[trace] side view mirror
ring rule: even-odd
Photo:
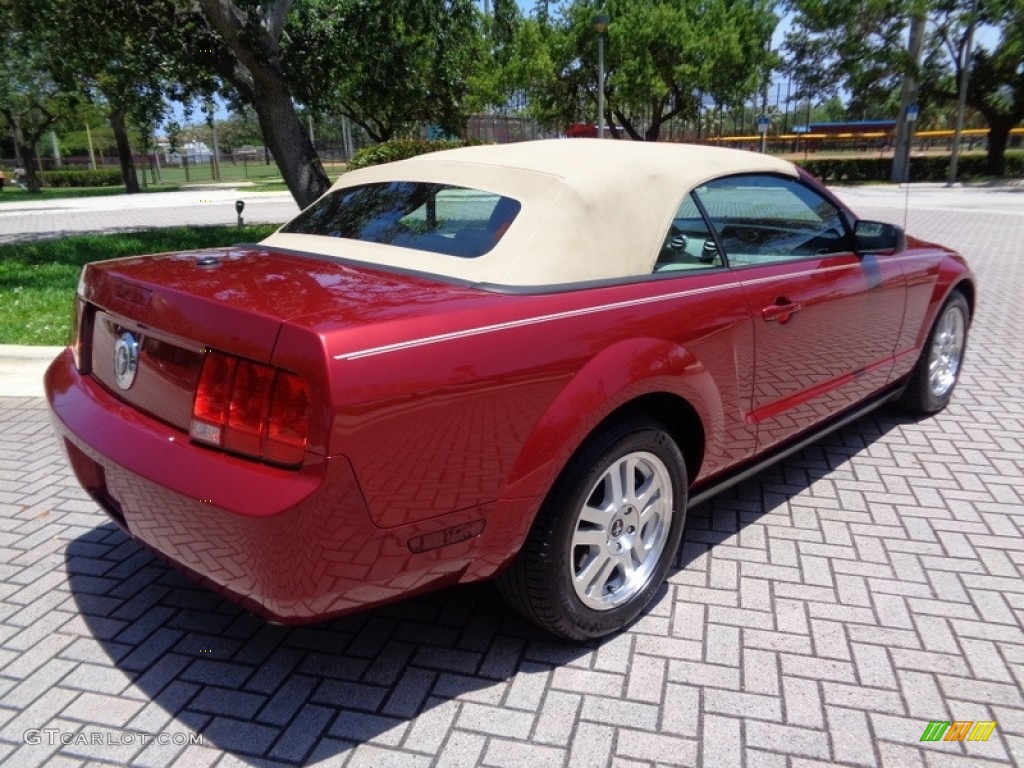
[[[888,223],[866,220],[858,220],[855,225],[854,233],[857,253],[880,251],[899,251],[905,248],[905,233],[901,227]]]

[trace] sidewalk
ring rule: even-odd
[[[35,347],[0,344],[0,397],[43,397],[42,377],[46,368],[63,348],[55,346],[41,346]]]
[[[282,223],[298,213],[298,208],[289,192],[261,192],[243,188],[211,188],[205,187],[176,191],[93,197],[30,200],[0,203],[0,244],[94,232],[127,231],[153,227],[218,225],[231,225],[237,222],[235,202],[241,199],[246,205],[242,218],[248,223]]]

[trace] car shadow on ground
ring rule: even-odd
[[[270,625],[185,578],[130,539],[112,523],[106,523],[68,543],[66,565],[72,596],[90,632],[117,669],[146,697],[174,719],[163,728],[201,734],[205,744],[252,763],[302,763],[340,756],[369,742],[365,749],[396,747],[429,755],[437,754],[456,714],[454,699],[464,702],[456,724],[478,730],[509,728],[487,720],[514,718],[516,708],[543,712],[548,676],[575,667],[599,669],[623,657],[614,645],[631,642],[626,634],[582,645],[557,642],[508,609],[491,583],[455,587],[317,625],[288,627]],[[717,544],[736,539],[743,530],[825,478],[908,419],[884,409],[859,420],[690,511],[684,541],[674,565],[678,574]],[[635,624],[634,632],[662,631],[669,623],[648,615]],[[665,586],[650,610],[663,615],[672,596]],[[126,730],[145,730],[129,721]]]
[[[144,696],[174,718],[162,730],[203,735],[203,744],[263,766],[267,761],[294,764],[339,757],[367,742],[383,748],[411,739],[409,750],[430,753],[439,751],[451,719],[453,699],[474,703],[462,716],[472,721],[491,717],[509,696],[536,695],[537,685],[520,685],[528,694],[512,690],[511,679],[533,676],[534,681],[591,653],[597,644],[574,645],[555,641],[508,609],[491,583],[455,587],[316,625],[289,627],[270,625],[194,583],[137,544],[112,523],[106,523],[70,542],[66,550],[66,565],[71,592],[88,629],[113,664]],[[125,730],[147,730],[128,723]]]
[[[674,564],[676,572],[686,569],[716,545],[736,540],[742,530],[773,512],[790,513],[781,525],[801,523],[792,519],[791,500],[822,481],[828,480],[820,495],[821,509],[840,509],[842,503],[830,478],[841,472],[851,457],[862,454],[888,433],[926,417],[915,417],[893,406],[884,406],[823,437],[806,447],[688,511],[684,540]],[[891,462],[891,456],[886,452],[885,461]],[[875,478],[859,478],[869,482]]]

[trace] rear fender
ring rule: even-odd
[[[566,462],[595,428],[611,414],[643,396],[655,393],[670,393],[684,399],[694,408],[705,427],[705,443],[709,450],[716,449],[722,438],[723,405],[715,382],[705,366],[686,349],[665,340],[641,338],[622,341],[604,350],[588,362],[567,384],[540,419],[523,446],[502,495],[504,499],[542,497],[547,494]]]

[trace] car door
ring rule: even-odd
[[[845,216],[826,196],[802,180],[766,174],[747,174],[716,179],[697,189],[695,195],[709,217],[716,238],[730,266],[740,277],[754,322],[754,379],[748,420],[757,426],[758,451],[765,450],[855,404],[887,384],[903,313],[905,282],[897,262],[854,253],[853,238]]]

